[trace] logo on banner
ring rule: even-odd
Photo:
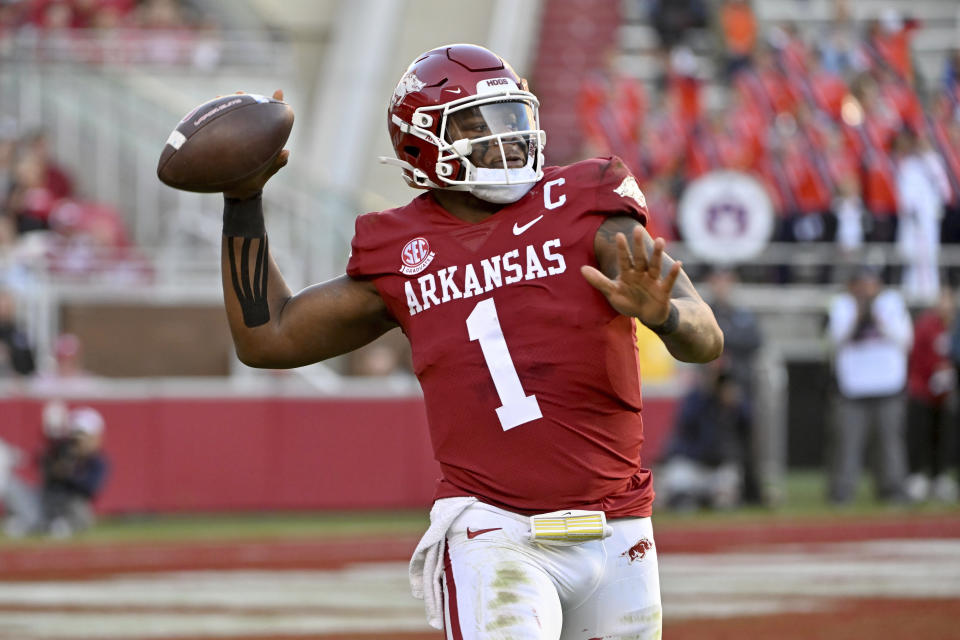
[[[681,198],[678,208],[679,228],[690,250],[702,259],[713,262],[728,263],[748,260],[755,257],[765,249],[773,233],[774,221],[773,205],[765,189],[757,180],[746,174],[733,171],[720,171],[707,174],[690,183]]]
[[[399,270],[405,275],[414,275],[420,273],[426,269],[435,257],[435,253],[431,251],[428,241],[424,238],[418,237],[411,240],[405,244],[401,252],[401,260],[403,265]]]

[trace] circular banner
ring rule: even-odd
[[[729,263],[747,260],[761,253],[770,241],[774,226],[774,214],[772,202],[762,184],[749,175],[734,171],[719,171],[704,175],[688,185],[681,198],[677,211],[679,228],[686,245],[695,255],[710,262]]]

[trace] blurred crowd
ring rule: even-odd
[[[27,28],[55,30],[60,29],[109,29],[121,26],[128,26],[147,29],[178,29],[191,27],[193,17],[184,3],[178,0],[14,0],[0,4],[0,23],[6,31]]]
[[[142,282],[150,277],[150,266],[138,253],[130,241],[122,215],[111,205],[85,198],[76,191],[71,174],[52,157],[46,135],[41,129],[19,134],[15,120],[0,120],[0,275],[13,288],[23,289],[24,271],[33,265],[64,278],[106,278],[115,282]]]
[[[216,26],[208,21],[188,2],[180,0],[9,0],[0,4],[0,53],[15,56],[30,51],[33,59],[44,60],[121,63],[128,64],[177,64],[190,63],[200,67],[210,67],[215,65],[219,55],[215,42]]]
[[[39,280],[54,275],[61,283],[81,282],[106,282],[123,285],[147,283],[153,278],[153,266],[131,241],[121,213],[110,205],[83,197],[76,189],[71,173],[53,158],[44,131],[34,130],[19,134],[15,121],[0,119],[0,379],[29,379],[36,389],[73,386],[88,378],[79,365],[81,350],[78,337],[64,333],[51,345],[50,362],[38,361],[35,344],[27,325],[27,304]]]
[[[825,337],[831,350],[833,379],[822,407],[824,425],[822,447],[828,504],[842,507],[856,502],[865,468],[873,474],[873,497],[881,503],[909,505],[933,501],[955,505],[960,497],[960,386],[960,322],[957,297],[950,287],[941,287],[934,304],[912,315],[900,290],[884,284],[880,268],[864,266],[849,274],[846,289],[830,302]],[[680,397],[670,435],[658,461],[657,491],[660,504],[669,509],[692,510],[703,508],[728,509],[746,505],[774,505],[779,496],[767,482],[762,468],[767,462],[770,425],[757,406],[765,396],[758,392],[764,381],[758,359],[765,342],[757,317],[750,310],[736,304],[731,295],[737,284],[735,271],[718,268],[707,277],[705,294],[725,335],[725,354],[714,363],[698,368],[692,386]]]
[[[750,173],[765,185],[778,216],[776,241],[835,241],[842,250],[855,251],[869,241],[898,242],[917,250],[960,241],[960,49],[945,58],[941,77],[927,81],[915,71],[910,41],[921,24],[890,9],[863,24],[852,20],[847,1],[836,0],[836,16],[825,32],[803,33],[797,24],[781,23],[762,32],[748,0],[727,0],[711,8],[702,0],[644,2],[661,40],[661,73],[652,91],[616,63],[619,52],[611,52],[606,65],[588,78],[581,87],[578,110],[589,154],[614,153],[625,159],[643,184],[658,234],[677,238],[676,203],[686,184],[709,172],[726,168]],[[689,42],[689,29],[712,30],[718,68],[709,91],[706,72]],[[922,290],[927,301],[936,298],[937,282]],[[913,169],[903,169],[907,159],[917,160]]]

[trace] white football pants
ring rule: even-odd
[[[478,502],[464,511],[448,530],[444,574],[445,627],[447,640],[588,640],[593,639],[652,640],[661,638],[662,620],[657,556],[650,518],[625,518],[608,521],[614,532],[609,538],[564,546],[542,545],[529,541],[529,518]]]

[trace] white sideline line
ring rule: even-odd
[[[278,634],[369,633],[392,631],[428,631],[421,603],[409,596],[406,562],[360,564],[336,571],[185,571],[104,577],[91,580],[0,582],[0,632],[0,640],[126,640],[130,638],[231,637]],[[960,540],[890,540],[828,544],[763,546],[759,553],[678,553],[661,555],[661,582],[665,617],[676,619],[729,617],[827,610],[844,597],[899,598],[960,598]],[[44,607],[34,612],[15,608]]]

